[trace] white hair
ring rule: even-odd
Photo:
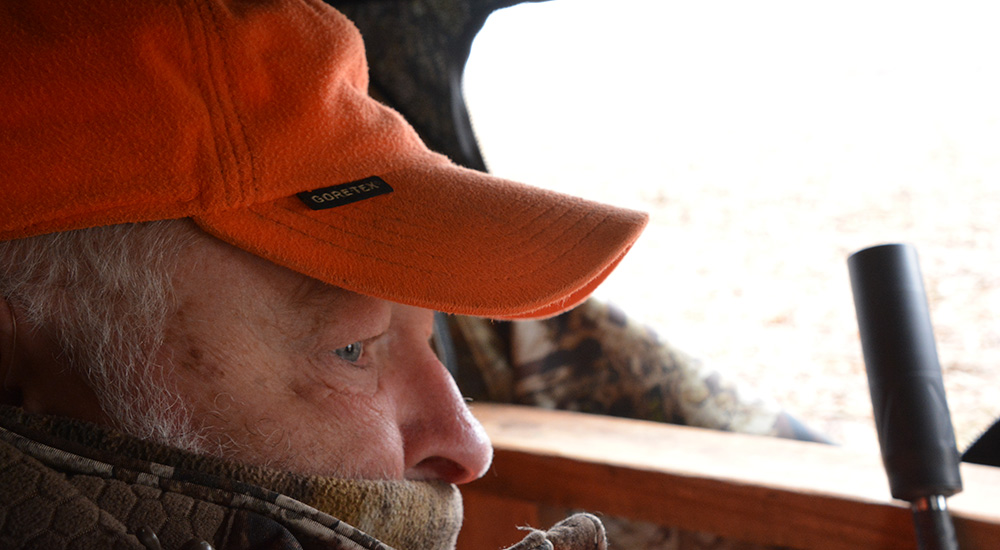
[[[150,368],[163,342],[167,317],[172,305],[171,279],[180,253],[196,234],[189,222],[174,220],[91,228],[45,235],[0,243],[0,293],[30,324],[51,329],[66,363],[89,381],[102,409],[119,429],[130,435],[195,451],[200,451],[204,437],[193,430],[190,415],[180,397],[158,374],[163,370]]]

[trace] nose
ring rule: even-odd
[[[471,413],[450,374],[428,347],[417,368],[412,369],[407,391],[405,417],[400,426],[404,446],[405,478],[413,480],[438,480],[458,484],[470,482],[485,474],[492,460],[492,447],[483,427]]]

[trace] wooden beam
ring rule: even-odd
[[[531,505],[560,506],[643,520],[693,531],[708,532],[744,541],[801,548],[834,549],[916,548],[908,505],[891,499],[878,452],[866,453],[825,445],[617,418],[505,405],[476,404],[473,409],[494,442],[496,452],[493,466],[483,479],[462,488],[476,503],[484,498],[501,499],[524,510]],[[1000,539],[1000,469],[963,464],[964,492],[948,500],[963,549],[994,548]],[[497,514],[501,500],[492,500],[487,513]],[[482,512],[473,508],[466,513],[473,519]]]

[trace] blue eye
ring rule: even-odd
[[[361,358],[363,351],[363,346],[361,342],[356,342],[347,346],[334,350],[334,353],[341,358],[349,362],[356,362]]]

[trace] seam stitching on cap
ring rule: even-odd
[[[448,274],[446,271],[434,271],[408,264],[401,263],[389,260],[379,256],[368,254],[324,241],[319,241],[327,246],[348,252],[355,255],[368,258],[392,265],[395,265],[433,275]],[[280,221],[262,214],[252,209],[247,210],[257,217],[271,223],[277,224],[291,231],[318,241],[314,236]]]
[[[197,9],[199,17],[200,29],[204,45],[203,52],[208,75],[209,87],[215,108],[222,114],[217,119],[222,128],[223,132],[216,132],[213,124],[213,133],[218,142],[222,144],[228,161],[233,163],[233,171],[237,172],[234,177],[227,177],[222,180],[222,189],[223,201],[227,206],[232,204],[232,179],[240,179],[239,172],[240,168],[236,158],[236,153],[231,135],[227,113],[222,101],[222,92],[215,65],[217,61],[212,52],[212,36],[208,28],[208,19],[212,17],[210,4],[212,0],[197,1]],[[204,14],[208,10],[208,17]]]
[[[504,225],[508,230],[508,234],[518,233],[536,220],[547,217],[550,212],[555,209],[555,205],[548,205],[542,212],[529,216],[519,216],[520,224],[512,227],[507,220],[502,220],[485,212],[476,212],[493,223]],[[275,206],[291,215],[304,218],[319,223],[323,223],[303,214],[299,210],[276,204]],[[407,220],[397,217],[380,216],[380,219],[407,225],[413,227],[424,227]],[[339,230],[358,237],[362,235],[340,226]],[[513,246],[521,247],[520,243],[506,246],[501,249],[490,249],[492,251],[509,249]],[[458,209],[448,209],[449,213],[462,214]],[[447,209],[446,205],[437,204],[437,208]],[[565,211],[560,214],[560,218],[564,217],[570,213]],[[547,231],[544,228],[535,233],[541,233]],[[548,225],[554,224],[554,220],[549,220]],[[434,242],[429,240],[426,242]]]
[[[334,227],[324,223],[309,216],[303,215],[300,211],[280,205],[276,205],[279,209],[288,214],[308,221],[313,223],[317,223],[325,227],[334,228]],[[352,230],[345,227],[335,227],[336,230],[355,237],[366,238],[360,233]],[[408,225],[412,226],[415,225],[396,217],[382,217],[381,219]],[[437,243],[437,241],[428,239],[421,240],[431,245]],[[392,245],[383,241],[375,241],[381,244],[388,246]],[[442,258],[441,256],[430,255],[431,257]],[[399,234],[397,231],[392,234]]]
[[[222,189],[223,203],[227,206],[233,206],[233,180],[241,180],[240,167],[232,137],[229,117],[222,100],[221,84],[215,66],[218,61],[212,52],[211,36],[209,32],[205,14],[205,10],[209,11],[208,18],[212,18],[211,7],[206,6],[210,2],[197,2],[198,20],[204,46],[202,51],[208,77],[208,91],[212,101],[211,107],[218,109],[222,115],[217,117],[212,116],[212,109],[209,110],[210,118],[221,125],[223,132],[217,132],[213,123],[213,136],[217,143],[223,145],[219,149],[221,153],[220,158],[220,165],[231,162],[236,173],[229,177],[222,177]],[[230,170],[226,169],[223,174],[229,174]],[[223,156],[228,157],[223,162]]]
[[[378,256],[364,253],[356,250],[350,249],[324,241],[321,241],[326,245],[340,250],[344,250],[356,255],[380,261],[389,264],[416,270],[422,272],[435,275],[441,274],[450,275],[448,271],[433,271],[428,269],[394,261]],[[259,218],[279,225],[298,234],[315,239],[314,236],[281,221],[264,215],[252,208],[247,211]],[[573,248],[588,239],[602,224],[603,220],[593,224],[588,231],[569,246]],[[509,276],[501,278],[494,278],[495,281],[508,281],[517,278],[523,277],[526,273],[519,273],[515,276]],[[546,266],[540,265],[526,275],[533,275]],[[309,220],[320,223],[306,216],[302,216]],[[391,247],[388,243],[381,243]]]
[[[343,226],[335,228],[311,217],[303,214],[297,210],[285,207],[280,205],[275,205],[280,209],[290,215],[304,220],[311,223],[318,224],[328,228],[335,229],[340,232],[355,237],[365,239],[371,241],[372,239],[363,235],[359,232]],[[396,217],[391,218],[383,218],[395,222],[410,225],[414,225]],[[375,240],[376,243],[392,248],[397,248],[391,243],[381,240]],[[425,253],[425,255],[436,259],[443,259],[446,257],[429,253]],[[422,239],[423,243],[434,244],[437,242],[429,239]],[[393,231],[392,234],[399,235],[399,232]],[[272,219],[264,216],[260,215],[266,219]]]
[[[539,249],[548,247],[561,236],[569,232],[568,229],[550,236],[548,240],[543,243],[539,243],[538,235],[548,235],[550,227],[554,225],[556,221],[569,215],[570,211],[562,211],[556,219],[547,219],[545,227],[538,228],[531,238],[518,243],[509,244],[500,248],[492,248],[486,253],[499,253],[513,250],[514,254],[520,256],[528,256],[534,254]],[[293,209],[280,205],[274,205],[289,214],[313,223],[317,223],[327,227],[333,227]],[[528,220],[528,222],[517,227],[516,231],[511,231],[507,234],[514,234],[520,232],[532,221],[540,219],[547,213],[552,211],[555,207],[550,205],[543,213]],[[356,231],[341,226],[336,228],[340,232],[359,238],[369,238]],[[602,217],[600,220],[596,220],[587,235],[589,236],[601,224],[605,221],[606,217]],[[397,217],[387,219],[403,224],[414,225]],[[375,241],[379,244],[394,248],[393,244],[381,240]],[[574,222],[574,226],[580,224],[588,216],[583,216]],[[441,260],[445,257],[427,253],[426,255]],[[530,250],[525,248],[526,243],[534,243]],[[433,243],[434,241],[424,240],[424,242]],[[577,246],[578,242],[570,246]],[[262,215],[266,219],[272,219]]]
[[[226,56],[219,55],[219,62],[223,69],[224,75],[222,82],[226,84],[219,94],[220,103],[227,107],[233,121],[234,131],[227,125],[227,130],[234,149],[234,154],[237,170],[240,175],[239,181],[235,182],[236,186],[234,190],[238,197],[239,204],[246,204],[250,193],[245,184],[252,184],[256,181],[256,166],[253,151],[250,149],[246,131],[246,127],[232,90],[236,81],[234,74]],[[221,44],[228,45],[219,22],[216,9],[212,2],[208,2],[208,9],[214,25],[216,33]],[[244,164],[236,153],[236,149],[242,150],[246,155],[249,165],[248,170],[244,172]],[[228,123],[231,117],[226,117]]]
[[[212,136],[212,140],[219,177],[222,182],[226,182],[228,170],[222,160],[223,154],[219,138],[214,130],[215,120],[212,111],[212,94],[209,86],[200,78],[196,76],[193,81],[198,88],[204,104]],[[176,5],[181,17],[188,39],[193,64],[197,66],[203,64],[207,66],[207,56],[198,51],[198,44],[195,38],[195,33],[192,27],[193,22],[188,19],[199,19],[196,13],[189,15],[182,4],[182,0],[177,0]],[[206,197],[204,191],[199,197],[204,207]],[[210,73],[210,68],[202,67],[205,72]]]

